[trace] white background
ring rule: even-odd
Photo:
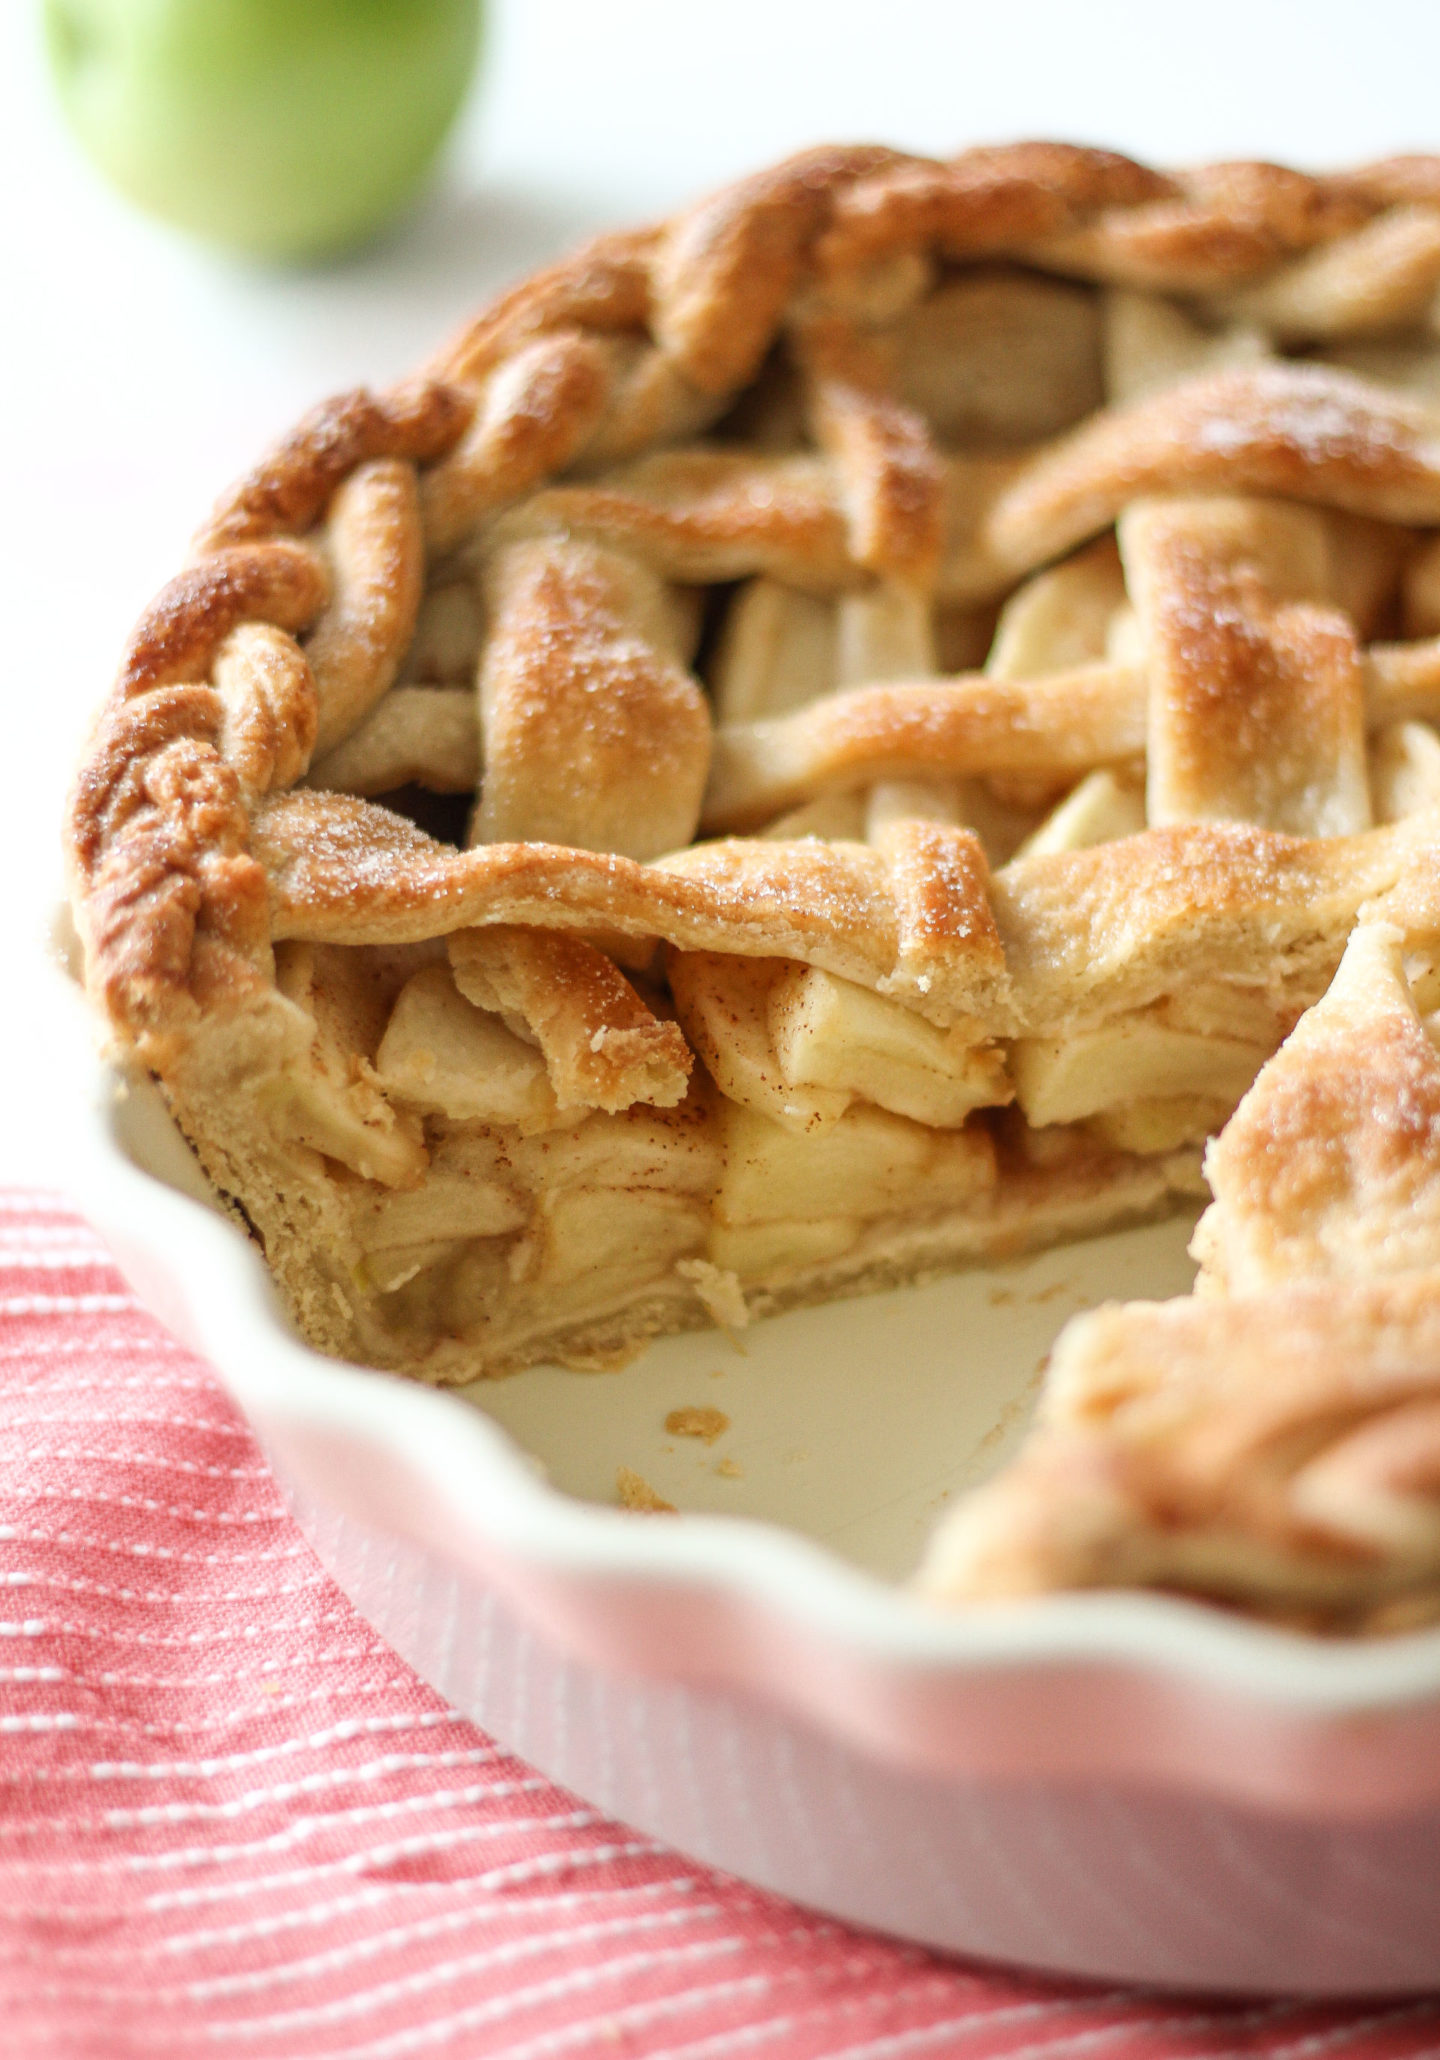
[[[497,287],[595,228],[663,212],[714,183],[813,141],[874,139],[943,154],[974,141],[1050,135],[1113,145],[1160,162],[1259,154],[1322,167],[1407,148],[1440,149],[1440,4],[1435,0],[1188,0],[1010,0],[834,0],[502,0],[493,9],[482,75],[435,194],[399,231],[357,258],[321,271],[280,273],[237,266],[142,220],[109,194],[70,143],[51,107],[38,50],[38,0],[0,0],[0,623],[3,627],[0,832],[0,1177],[65,1182],[64,1154],[46,1110],[73,1089],[74,1059],[34,991],[41,909],[59,892],[58,819],[67,771],[131,620],[182,559],[188,535],[221,485],[325,392],[397,375]]]

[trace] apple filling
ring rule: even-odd
[[[1151,1134],[1132,1127],[1137,1122],[1154,1124],[1156,1136],[1173,1129],[1176,1144],[1207,1135],[1231,1112],[1275,1046],[1177,1028],[1167,1021],[1162,1008],[1131,1012],[1095,1029],[1062,1038],[1016,1040],[1009,1057],[1016,1097],[1028,1121],[1037,1128],[1092,1118],[1109,1127],[1131,1124],[1126,1136]]]
[[[983,1209],[995,1184],[995,1154],[992,1139],[982,1125],[939,1131],[875,1106],[855,1105],[820,1134],[802,1135],[753,1108],[728,1103],[722,1108],[723,1171],[715,1198],[709,1252],[713,1261],[745,1281],[770,1279],[789,1270],[837,1258],[855,1246],[865,1228],[884,1219],[927,1217]]]
[[[1087,1121],[1096,1135],[1117,1149],[1144,1155],[1198,1143],[1219,1130],[1300,1014],[1300,1008],[1269,991],[1211,980],[1066,1035],[1017,1039],[1009,1049],[1008,1063],[1018,1104],[1032,1127]]]
[[[744,959],[713,953],[674,953],[669,961],[670,985],[681,1025],[725,1097],[793,1132],[822,1132],[837,1124],[853,1103],[868,1103],[935,1128],[959,1128],[975,1108],[1008,1102],[1013,1094],[996,1045],[969,1040],[958,1030],[942,1030],[905,1007],[818,968],[775,959]]]
[[[1221,1126],[1297,1013],[1270,993],[1212,981],[1060,1036],[996,1039],[969,1022],[943,1027],[900,1001],[798,960],[670,950],[662,985],[631,978],[587,941],[499,928],[459,933],[443,945],[397,949],[281,946],[276,975],[292,1056],[263,1086],[263,1112],[277,1143],[316,1154],[344,1208],[334,1273],[366,1346],[380,1361],[508,1369],[557,1349],[573,1364],[606,1364],[632,1350],[637,1333],[779,1306],[808,1284],[880,1281],[903,1246],[906,1273],[1101,1225],[1195,1184],[1194,1144]]]

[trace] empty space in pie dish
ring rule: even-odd
[[[637,1475],[677,1510],[758,1518],[781,1523],[884,1579],[903,1579],[916,1568],[929,1533],[957,1494],[988,1476],[1014,1452],[1028,1423],[1050,1346],[1069,1317],[1103,1300],[1185,1294],[1195,1271],[1185,1252],[1195,1217],[1185,1214],[913,1287],[787,1313],[751,1325],[735,1343],[720,1332],[692,1333],[657,1341],[616,1375],[541,1367],[456,1390],[501,1425],[544,1466],[552,1485],[591,1502],[614,1503],[621,1470]],[[729,1425],[708,1437],[666,1429],[674,1411],[719,1410]]]

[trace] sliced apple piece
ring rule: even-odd
[[[879,584],[871,588],[842,596],[837,608],[837,685],[842,687],[905,679],[932,678],[937,670],[929,597],[903,586]]]
[[[836,610],[833,602],[802,593],[762,576],[751,580],[734,598],[722,629],[714,667],[713,685],[718,720],[733,723],[780,715],[803,706],[834,688],[836,677]]]
[[[1121,287],[1104,292],[1102,299],[1106,397],[1110,402],[1128,403],[1192,377],[1230,367],[1255,364],[1273,354],[1265,329],[1230,322],[1216,328],[1165,297]]]
[[[453,1257],[423,1272],[400,1289],[393,1301],[410,1312],[425,1310],[424,1325],[429,1331],[456,1336],[488,1330],[512,1294],[518,1244],[514,1238],[477,1238],[463,1245]]]
[[[837,1122],[851,1100],[850,1094],[829,1088],[786,1085],[772,1044],[767,1011],[770,989],[791,962],[777,959],[747,959],[725,954],[676,952],[669,959],[670,985],[681,1027],[727,1100],[759,1111],[784,1128],[800,1134],[822,1130]]]
[[[1219,1131],[1233,1110],[1233,1101],[1200,1094],[1143,1099],[1102,1113],[1091,1120],[1090,1129],[1111,1147],[1143,1156],[1157,1155],[1202,1142]]]
[[[282,1074],[264,1084],[259,1096],[268,1123],[278,1135],[293,1139],[340,1162],[363,1177],[394,1188],[413,1186],[423,1179],[427,1158],[420,1122],[414,1115],[391,1106],[370,1057],[384,1012],[384,998],[377,1003],[373,971],[359,953],[342,948],[283,943],[276,952],[276,986],[303,1026],[298,1052]]]
[[[1373,812],[1376,823],[1390,823],[1440,804],[1440,735],[1430,723],[1405,719],[1388,725],[1371,740],[1370,779]]]
[[[710,1255],[714,1264],[736,1275],[740,1280],[753,1282],[837,1258],[855,1244],[864,1226],[860,1218],[851,1216],[837,1216],[810,1220],[738,1225],[713,1223],[710,1236]]]
[[[868,803],[863,793],[824,793],[782,814],[754,834],[765,839],[787,841],[808,837],[837,841],[864,841]]]
[[[729,1226],[833,1219],[839,1212],[867,1219],[892,1214],[919,1215],[965,1205],[986,1193],[994,1180],[994,1152],[988,1133],[975,1129],[942,1133],[875,1107],[853,1107],[826,1131],[799,1136],[751,1108],[730,1104],[723,1109],[725,1168],[714,1206],[717,1220]]]
[[[705,1249],[707,1218],[704,1206],[691,1198],[650,1191],[576,1188],[559,1190],[543,1198],[541,1216],[547,1246],[537,1279],[546,1285],[589,1280],[601,1275],[641,1282],[667,1276],[677,1258]]]
[[[1194,980],[1154,1005],[1147,1015],[1173,1029],[1194,1032],[1207,1037],[1227,1038],[1244,1043],[1263,1044],[1268,1052],[1276,1050],[1291,1027],[1299,1010],[1285,1007],[1282,999],[1263,987],[1221,980]]]
[[[1134,1103],[1183,1095],[1203,1095],[1234,1107],[1270,1054],[1268,1045],[1173,1029],[1137,1013],[1068,1038],[1018,1040],[1011,1049],[1010,1068],[1020,1106],[1032,1126],[1071,1122]]]
[[[420,1187],[377,1197],[355,1211],[355,1229],[358,1243],[369,1255],[396,1247],[497,1236],[523,1228],[531,1212],[496,1134],[478,1129],[443,1137],[432,1149],[429,1173]]]
[[[1114,614],[1125,605],[1125,583],[1114,539],[1106,536],[1060,564],[1037,573],[1018,588],[1002,609],[985,669],[992,676],[1009,679],[1030,678],[1083,665],[1106,657],[1106,638]]]
[[[703,1196],[711,1195],[718,1181],[722,1162],[718,1128],[711,1104],[717,1099],[711,1090],[707,1097],[693,1092],[679,1108],[661,1110],[638,1104],[623,1113],[594,1113],[575,1128],[513,1141],[509,1155],[516,1175],[534,1192],[568,1187],[642,1189]]]
[[[472,1005],[457,991],[448,967],[432,964],[413,976],[399,993],[377,1055],[377,1076],[387,1090],[418,1108],[440,1112],[453,1119],[515,1124],[532,1132],[556,1122],[556,1105],[542,1054],[507,1028],[497,1017]]]
[[[383,1094],[367,1092],[364,1079],[339,1084],[317,1072],[282,1076],[263,1084],[256,1096],[273,1131],[339,1162],[363,1178],[396,1188],[424,1179],[424,1138],[408,1112],[390,1107]]]
[[[939,822],[959,826],[966,825],[965,790],[974,783],[940,779],[930,780],[916,778],[877,781],[869,788],[866,798],[864,828],[865,842],[882,843],[886,831],[893,823],[915,820]]]
[[[1111,768],[1100,768],[1084,777],[1014,854],[1021,859],[1052,853],[1086,849],[1143,831],[1146,825],[1143,790],[1139,784],[1125,781]]]
[[[549,1328],[578,1323],[614,1310],[646,1292],[668,1286],[684,1293],[674,1268],[686,1258],[705,1258],[709,1217],[706,1203],[690,1197],[642,1190],[567,1188],[543,1196],[540,1215],[524,1251],[511,1258],[511,1277],[525,1281],[525,1311]],[[495,1318],[504,1326],[503,1310]]]
[[[368,1287],[383,1294],[397,1293],[423,1272],[441,1265],[455,1256],[462,1247],[462,1241],[441,1240],[390,1245],[382,1250],[367,1254],[363,1268],[363,1279]]]
[[[791,963],[770,988],[766,1007],[769,1034],[786,1088],[818,1088],[846,1092],[921,1123],[947,1129],[959,1128],[973,1108],[1007,1102],[1014,1096],[1000,1053],[993,1047],[980,1047],[956,1030],[942,1030],[901,1005],[820,969]]]

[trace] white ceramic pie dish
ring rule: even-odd
[[[60,1006],[75,1095],[63,1174],[147,1306],[214,1363],[257,1429],[320,1556],[369,1620],[452,1702],[545,1772],[626,1821],[712,1863],[836,1914],[936,1946],[1056,1971],[1208,1990],[1404,1993],[1440,1983],[1440,1632],[1359,1645],[1325,1644],[1159,1596],[1091,1595],[939,1616],[869,1571],[904,1572],[946,1492],[983,1469],[1015,1434],[1039,1356],[1068,1313],[1088,1300],[1183,1288],[1185,1224],[1151,1227],[918,1290],[797,1313],[755,1330],[743,1359],[715,1333],[664,1342],[619,1376],[538,1370],[465,1399],[320,1358],[290,1330],[257,1252],[207,1200],[204,1179],[153,1090],[125,1090],[84,1051],[78,1005]],[[616,1464],[628,1464],[689,1508],[763,1513],[655,1519],[588,1504],[562,1488],[613,1498]],[[713,1448],[664,1433],[664,1413],[685,1402],[723,1407],[733,1427]],[[554,1487],[500,1422],[546,1463]]]

